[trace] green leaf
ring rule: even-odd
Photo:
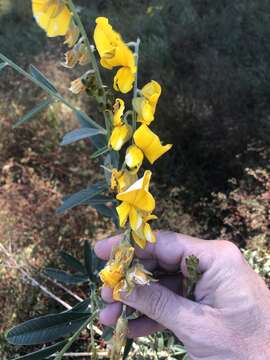
[[[33,65],[31,64],[29,67],[30,73],[34,78],[44,85],[50,90],[56,93],[58,92],[54,85],[48,80],[44,74]]]
[[[89,316],[89,314],[76,312],[64,312],[59,314],[52,314],[44,316],[39,317],[25,322],[13,328],[8,332],[6,337],[8,342],[14,345],[31,345],[42,344],[53,341],[61,337],[67,336],[76,332]]]
[[[99,149],[91,155],[91,158],[94,159],[105,154],[109,151],[110,151],[107,145],[103,146],[105,147]]]
[[[94,281],[93,266],[93,259],[92,252],[93,252],[91,247],[89,241],[86,240],[84,243],[84,257],[85,267],[87,271],[88,277],[89,275],[90,280]]]
[[[7,62],[4,62],[0,63],[0,71],[2,71],[7,65],[8,67],[8,63]]]
[[[34,352],[27,355],[21,356],[22,357],[17,357],[11,360],[41,360],[45,359],[49,356],[54,354],[65,346],[67,342],[67,340],[66,340],[64,341],[63,341],[53,345]]]
[[[129,353],[132,348],[132,347],[134,340],[132,339],[127,339],[127,340],[124,350],[123,356],[123,360],[124,360],[128,357]]]
[[[106,326],[103,331],[102,335],[101,336],[103,340],[108,341],[112,338],[114,331],[114,329],[108,326]]]
[[[86,201],[103,192],[107,187],[106,182],[102,181],[90,186],[89,187],[69,196],[66,196],[63,201],[63,204],[56,210],[58,213],[62,213],[67,210],[79,205],[84,204]]]
[[[51,346],[43,348],[43,349],[36,351],[27,355],[24,355],[20,357],[17,357],[11,360],[40,360],[47,359],[50,355],[54,355],[58,350],[60,350],[66,345],[67,341],[67,340],[60,342]]]
[[[63,251],[61,251],[60,254],[61,257],[66,264],[68,266],[73,270],[83,273],[87,272],[83,264],[78,260],[74,257],[68,253]]]
[[[90,310],[89,306],[91,301],[90,298],[85,299],[85,300],[78,303],[73,307],[69,310],[65,311],[67,312],[71,312],[90,313],[91,308]]]
[[[61,270],[53,268],[46,268],[44,271],[47,276],[62,283],[69,284],[78,284],[83,283],[88,281],[88,277],[86,275],[80,274],[75,274],[73,275]]]
[[[24,124],[27,122],[36,115],[47,108],[49,105],[53,103],[53,100],[51,99],[47,99],[43,101],[38,105],[30,111],[25,115],[18,120],[13,127],[14,128],[16,128],[23,124]]]
[[[88,200],[85,202],[83,203],[90,205],[97,205],[101,204],[114,203],[116,202],[114,198],[103,195],[97,195],[92,198]]]
[[[102,133],[104,132],[100,129],[88,128],[78,128],[80,129],[76,129],[70,132],[64,136],[62,141],[60,144],[61,146],[68,145],[80,140],[85,139]]]
[[[104,204],[100,203],[94,203],[96,202],[91,203],[89,202],[90,205],[98,211],[101,215],[106,217],[111,218],[117,229],[119,226],[119,218],[117,213],[115,207],[110,207]]]

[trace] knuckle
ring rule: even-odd
[[[222,252],[226,258],[234,262],[240,262],[242,259],[242,255],[238,247],[233,243],[229,241],[225,240],[221,240],[220,243],[220,244],[222,248]]]
[[[149,296],[149,302],[150,309],[149,314],[150,312],[150,317],[157,322],[165,316],[165,314],[168,302],[168,298],[165,293],[161,290],[163,289],[156,288],[155,291],[151,292]]]

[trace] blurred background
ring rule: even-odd
[[[158,105],[154,129],[166,143],[174,143],[173,149],[154,166],[153,192],[157,198],[157,228],[164,228],[208,239],[217,237],[232,240],[240,246],[253,266],[269,281],[270,263],[269,239],[270,231],[270,38],[270,2],[266,0],[176,0],[76,0],[83,20],[91,37],[97,16],[106,16],[127,42],[140,37],[139,86],[153,79],[161,83],[163,92]],[[44,93],[9,68],[0,73],[0,240],[5,250],[1,252],[0,265],[0,327],[1,333],[12,325],[35,315],[54,310],[56,305],[21,276],[20,268],[27,266],[34,271],[58,262],[59,249],[81,256],[83,241],[89,238],[93,243],[114,231],[113,225],[90,208],[77,208],[64,215],[55,215],[55,209],[60,203],[62,196],[77,191],[98,179],[99,167],[97,162],[89,158],[89,145],[83,142],[60,149],[59,142],[65,132],[77,127],[72,114],[62,105],[55,105],[27,125],[15,130],[11,127],[19,117],[44,98]],[[69,82],[80,75],[80,68],[70,72],[59,65],[65,50],[61,39],[48,39],[32,18],[30,0],[0,0],[0,51],[25,69],[31,63],[41,69],[63,94],[90,114],[95,113],[88,96],[76,97],[68,92]],[[0,341],[0,351],[4,359],[21,351],[7,345],[2,334]],[[112,80],[105,70],[104,77],[108,84]]]

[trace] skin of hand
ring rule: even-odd
[[[168,276],[162,278],[159,283],[152,283],[147,286],[137,286],[130,295],[121,292],[122,302],[144,314],[138,319],[129,321],[129,337],[145,336],[165,328],[171,330],[184,344],[191,359],[196,360],[270,360],[270,292],[263,280],[252,269],[247,263],[239,250],[233,243],[222,240],[203,240],[171,232],[159,231],[157,235],[157,243],[148,245],[144,250],[136,248],[136,255],[149,271],[154,271],[161,268],[167,272]],[[187,275],[185,259],[190,255],[194,255],[199,258],[199,269],[202,275],[195,288],[195,302],[181,296],[181,279]],[[108,305],[100,312],[100,321],[106,325],[114,325],[121,313],[121,303],[112,301],[112,290],[103,286],[102,296]],[[113,246],[119,243],[121,236],[110,238],[96,243],[95,252],[101,259],[108,260]]]

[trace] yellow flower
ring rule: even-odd
[[[136,182],[138,178],[137,175],[125,170],[118,171],[117,169],[113,169],[112,171],[111,182],[111,187],[113,191],[117,186],[117,192],[119,193],[124,191],[128,188],[135,182]]]
[[[120,282],[124,275],[124,272],[123,265],[117,263],[113,263],[111,264],[107,264],[104,269],[100,271],[99,275],[101,280],[104,284],[104,285],[108,287],[113,288]]]
[[[65,39],[64,44],[71,48],[72,47],[76,44],[79,38],[80,34],[79,28],[77,26],[74,22],[75,21],[71,21],[69,28],[66,34],[65,35]]]
[[[32,8],[33,14],[38,24],[42,29],[46,31],[48,37],[65,36],[69,30],[72,18],[72,15],[68,7],[62,1],[56,0],[32,0]]]
[[[109,141],[109,145],[113,150],[118,151],[119,151],[126,142],[131,138],[132,134],[132,130],[131,126],[127,124],[122,124],[124,125],[114,127],[114,128],[110,137]]]
[[[126,281],[127,280],[122,279],[118,284],[117,283],[113,290],[113,299],[116,301],[121,301],[121,299],[120,292],[123,291],[127,292],[128,290],[128,285]]]
[[[104,285],[113,288],[124,278],[125,272],[131,263],[133,259],[134,255],[134,248],[127,243],[121,243],[119,247],[113,251],[112,257],[106,265],[104,269],[100,271],[99,275]]]
[[[98,52],[101,58],[100,62],[103,67],[111,70],[115,67],[122,67],[118,70],[114,80],[114,86],[115,90],[125,93],[129,92],[132,88],[133,83],[135,79],[136,69],[134,55],[125,43],[119,34],[115,31],[114,31],[107,18],[103,17],[98,17],[96,20],[96,27],[94,33],[94,39],[96,46]]]
[[[137,172],[139,169],[143,161],[144,155],[142,151],[135,145],[130,145],[132,146],[128,147],[125,158],[125,161],[127,165],[132,171]]]
[[[135,78],[135,73],[128,67],[121,67],[117,72],[114,78],[114,89],[123,93],[127,93],[132,89]]]
[[[124,101],[121,99],[117,98],[113,107],[114,116],[113,117],[113,123],[114,127],[111,135],[109,141],[109,145],[113,150],[118,151],[119,151],[126,142],[131,138],[132,134],[132,128],[129,124],[123,123],[122,118],[124,112],[125,106]]]
[[[155,81],[152,80],[152,81],[147,84],[142,88],[141,93],[143,96],[133,99],[133,107],[136,112],[137,112],[138,116],[138,117],[137,121],[145,124],[148,125],[153,121],[157,103],[161,93],[161,88],[159,84]]]
[[[125,109],[125,105],[123,100],[119,98],[117,98],[113,107],[113,114],[114,112],[113,121],[113,125],[116,126],[122,125],[122,117]]]
[[[142,248],[145,248],[147,242],[153,243],[157,242],[154,234],[148,221],[158,218],[154,215],[150,214],[143,217],[143,220],[141,225],[137,230],[133,230],[132,233],[133,238],[137,245]]]
[[[155,200],[149,191],[149,185],[151,176],[151,172],[149,170],[145,171],[145,172],[143,177],[138,180],[126,190],[115,197],[122,202],[116,209],[118,213],[119,219],[120,227],[124,227],[128,218],[129,218],[131,228],[135,231],[141,226],[143,220],[141,213],[143,211],[151,213],[155,207]]]

